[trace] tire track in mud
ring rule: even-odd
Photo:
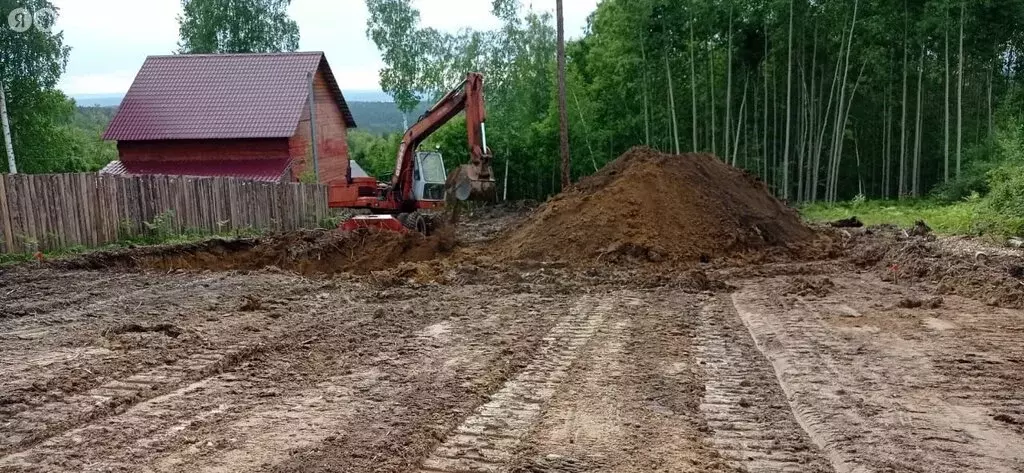
[[[13,462],[20,463],[27,455],[12,452],[30,447],[69,430],[127,409],[134,405],[168,394],[183,384],[194,384],[231,368],[259,351],[263,345],[257,344],[239,344],[216,350],[206,350],[191,355],[172,364],[159,367],[106,383],[82,393],[70,395],[58,401],[45,404],[37,408],[18,413],[4,423],[4,434],[0,439],[0,454],[8,454],[0,459],[0,466]]]
[[[943,338],[955,340],[965,348],[956,352],[940,351],[930,353],[935,359],[939,371],[947,375],[949,386],[953,388],[952,393],[953,402],[971,402],[981,408],[986,409],[989,416],[1000,421],[1020,435],[1024,435],[1024,392],[1020,389],[1006,389],[1010,386],[1024,387],[1024,343],[1024,324],[1018,322],[1021,313],[999,309],[996,313],[965,315],[968,319],[958,324],[968,326],[971,330],[963,330],[954,325],[951,332],[938,334]]]
[[[287,343],[288,327],[277,325],[270,327],[269,333],[255,334],[238,329],[248,323],[248,317],[233,317],[225,321],[209,322],[208,331],[235,333],[233,343],[215,348],[198,348],[170,363],[146,370],[134,369],[120,377],[79,392],[68,393],[59,399],[15,413],[2,421],[3,432],[0,436],[0,466],[13,462],[23,464],[32,456],[24,453],[46,445],[47,441],[80,427],[127,411],[136,406],[192,386],[201,386],[219,373],[232,371],[239,365],[277,344]],[[215,278],[205,278],[175,287],[173,291],[181,291]],[[315,313],[329,303],[323,298],[317,297],[309,310]],[[156,285],[165,288],[173,283]]]
[[[0,339],[18,337],[19,333],[16,326],[26,324],[51,326],[86,316],[90,316],[96,309],[107,308],[148,293],[158,293],[162,290],[176,286],[172,291],[179,292],[214,282],[223,281],[224,275],[218,275],[196,278],[181,279],[172,275],[172,281],[132,288],[126,292],[91,296],[90,290],[97,287],[106,290],[113,288],[123,288],[118,283],[132,277],[138,277],[138,274],[118,275],[113,276],[95,273],[81,273],[79,277],[89,277],[87,284],[64,289],[72,296],[52,295],[42,295],[34,294],[29,304],[5,305],[4,312],[24,313],[18,316],[4,317],[0,313],[0,328],[11,327],[8,331],[0,332]],[[77,304],[85,301],[85,305]],[[27,315],[29,320],[23,320]],[[36,339],[41,337],[33,335]]]
[[[757,350],[738,316],[732,309],[731,303],[716,298],[701,307],[696,339],[696,361],[704,370],[704,396],[699,408],[713,434],[711,441],[715,447],[732,465],[753,473],[832,471],[825,456],[811,441],[791,413],[787,401],[770,365]]]
[[[606,301],[596,301],[586,296],[569,311],[568,316],[557,324],[543,340],[544,344],[533,362],[511,380],[507,382],[457,428],[421,463],[420,472],[444,473],[501,471],[512,461],[516,449],[538,419],[543,407],[562,383],[580,352],[600,328],[612,306]]]
[[[732,301],[761,351],[771,360],[796,416],[840,472],[903,471],[961,472],[965,471],[1012,472],[1024,470],[1024,439],[986,415],[986,406],[1007,406],[1004,402],[1019,396],[1013,380],[1020,380],[1019,369],[998,363],[985,363],[984,358],[1000,358],[999,343],[1009,343],[999,331],[984,327],[986,316],[974,321],[969,329],[946,336],[930,333],[924,326],[911,324],[905,338],[899,325],[883,331],[843,331],[832,323],[831,314],[843,313],[846,320],[857,320],[864,315],[851,306],[867,305],[861,301],[834,299],[803,301],[787,306],[767,295],[771,289],[748,287],[733,295]],[[853,287],[867,294],[883,294],[882,288],[856,281],[845,281],[847,294]],[[881,324],[900,319],[884,312],[874,316]]]
[[[0,281],[5,289],[0,290],[0,321],[45,313],[63,307],[109,296],[111,292],[123,289],[126,282],[128,285],[139,284],[137,276],[132,274],[106,274],[79,272],[55,274],[41,270],[39,275],[14,274],[9,278],[15,281]],[[105,300],[116,299],[116,295]],[[138,290],[145,290],[144,286]]]
[[[370,459],[382,451],[371,444],[376,434],[381,442],[402,442],[403,428],[425,422],[428,426],[438,419],[429,412],[417,419],[405,401],[440,394],[437,400],[452,401],[451,393],[429,393],[439,385],[470,384],[465,393],[469,398],[478,377],[508,362],[513,353],[502,348],[507,332],[517,333],[521,324],[512,316],[479,317],[445,310],[443,303],[429,302],[430,310],[409,316],[407,302],[366,305],[356,312],[338,312],[339,300],[324,300],[324,313],[310,314],[277,345],[267,347],[262,353],[221,373],[189,383],[179,383],[173,390],[41,441],[28,449],[0,460],[0,471],[100,471],[121,470],[163,472],[192,471],[370,471],[358,465],[381,463]],[[330,454],[348,436],[362,441],[341,455]],[[534,347],[545,330],[532,335]],[[329,452],[330,456],[319,462],[318,452]],[[335,299],[348,297],[340,292]]]

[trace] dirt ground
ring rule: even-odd
[[[844,258],[751,265],[612,264],[584,267],[563,263],[498,263],[480,254],[490,238],[526,219],[528,206],[475,211],[460,229],[456,256],[426,263],[405,262],[385,271],[302,275],[300,268],[189,271],[162,266],[124,265],[77,270],[75,265],[25,265],[0,271],[0,471],[411,472],[1020,472],[1024,467],[1024,315],[1016,302],[1024,284],[1010,285],[1020,253],[964,249],[964,241],[906,239],[895,233],[841,235]]]

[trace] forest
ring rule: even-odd
[[[1019,0],[601,0],[584,30],[566,43],[567,92],[572,180],[589,175],[633,146],[646,145],[671,153],[708,152],[759,177],[781,198],[800,205],[844,201],[929,199],[938,202],[984,201],[995,211],[1024,217],[1024,143],[1019,51],[1024,43],[1024,3]],[[508,0],[491,0],[493,15],[501,21],[498,29],[446,32],[423,26],[413,0],[365,0],[369,15],[366,34],[377,46],[385,65],[380,74],[380,85],[412,119],[434,100],[459,84],[467,71],[484,72],[488,105],[488,136],[500,181],[507,178],[509,199],[542,199],[560,190],[556,69],[556,28],[551,6]],[[232,52],[294,50],[301,31],[287,16],[286,0],[183,0],[181,52]],[[7,90],[25,87],[18,74],[28,73],[41,92],[33,99],[50,104],[55,120],[18,114],[25,107],[12,98],[12,116],[22,137],[40,120],[42,127],[71,120],[52,87],[67,60],[67,47],[59,34],[41,38],[16,60],[42,59],[48,67],[0,68]],[[350,140],[354,157],[372,172],[390,169],[399,137],[375,128],[354,133]],[[444,151],[449,164],[466,159],[464,125],[455,121],[436,133],[427,145]],[[48,135],[52,150],[81,148],[83,153],[102,153],[59,133]],[[25,169],[30,172],[76,167],[78,161],[40,157],[38,161],[58,164]],[[8,43],[26,39],[0,32],[3,55],[12,56]],[[23,142],[18,145],[31,162],[34,147]]]
[[[632,146],[642,144],[671,152],[710,152],[761,177],[782,197],[792,201],[835,201],[860,195],[870,198],[919,198],[937,190],[957,198],[985,190],[987,174],[1013,146],[1020,123],[1017,84],[1024,3],[1012,0],[845,1],[841,2],[706,0],[604,0],[590,19],[587,34],[568,44],[568,86],[574,179],[587,174]],[[399,99],[412,93],[440,93],[467,68],[486,72],[493,146],[500,159],[510,159],[510,191],[540,197],[555,189],[556,147],[554,80],[554,30],[551,16],[530,11],[514,1],[494,1],[495,13],[506,25],[498,31],[467,31],[453,35],[418,27],[418,12],[406,0],[366,0],[373,13],[368,32],[382,50],[387,64],[381,84]]]

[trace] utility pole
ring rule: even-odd
[[[566,79],[565,35],[564,30],[563,0],[556,0],[557,36],[557,70],[560,141],[561,163],[561,183],[563,191],[571,185],[568,121]]]
[[[10,129],[9,118],[6,103],[6,97],[3,86],[2,81],[0,81],[0,125],[2,125],[3,134],[8,162],[9,174],[17,174],[17,170]]]

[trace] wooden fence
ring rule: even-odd
[[[82,173],[45,175],[0,175],[0,254],[53,250],[75,246],[100,246],[126,238],[153,233],[154,224],[164,230],[178,233],[193,232],[215,234],[247,230],[268,231],[285,231],[315,227],[328,214],[326,186],[314,184],[270,183],[224,178],[197,178],[158,176],[126,177]]]

